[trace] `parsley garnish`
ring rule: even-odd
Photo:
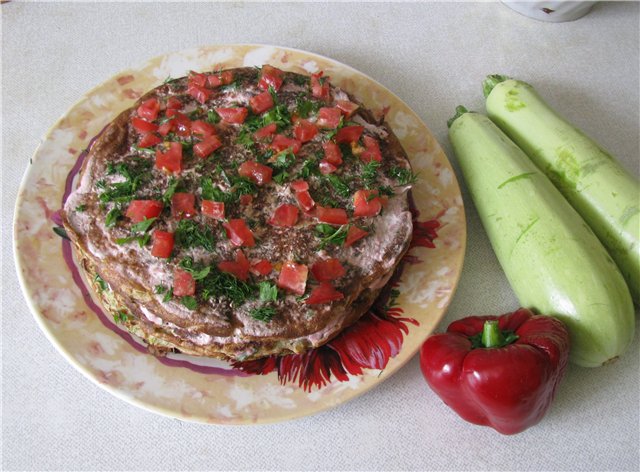
[[[299,178],[308,179],[311,175],[319,175],[319,167],[317,161],[310,159],[306,159],[303,163],[298,173]]]
[[[205,121],[206,121],[211,124],[216,124],[220,122],[221,118],[215,110],[211,109],[207,112],[207,117]]]
[[[94,281],[98,287],[100,291],[104,291],[109,289],[108,284],[99,276],[101,275],[96,274],[94,278]]]
[[[53,228],[54,233],[63,238],[69,240],[69,238],[64,227],[58,226],[54,227]]]
[[[289,172],[283,171],[278,174],[274,176],[273,175],[273,179],[277,184],[282,185],[290,176]]]
[[[181,247],[186,248],[202,247],[208,251],[213,251],[214,249],[215,239],[211,228],[205,226],[204,228],[199,226],[194,220],[184,219],[179,222],[174,234],[175,244]]]
[[[303,118],[308,118],[309,115],[313,113],[317,113],[321,105],[317,102],[314,102],[307,99],[302,95],[296,98],[296,114]]]
[[[198,307],[198,302],[196,298],[192,296],[183,296],[180,301],[181,301],[182,305],[189,309],[190,310],[194,310]]]
[[[112,315],[115,322],[119,324],[127,322],[129,320],[129,316],[126,312],[122,311],[120,311]]]
[[[137,223],[132,225],[130,230],[132,234],[128,237],[115,239],[117,244],[125,244],[133,241],[137,241],[141,248],[149,242],[150,238],[150,234],[147,233],[152,224],[157,220],[157,216],[152,218],[145,219]]]
[[[157,294],[162,294],[167,292],[167,287],[166,287],[163,285],[156,285],[154,288],[154,292]]]
[[[350,225],[344,225],[337,228],[331,225],[323,223],[315,226],[316,234],[320,239],[319,249],[324,249],[327,245],[332,244],[340,247],[345,242],[348,230]]]
[[[415,183],[417,179],[418,174],[412,172],[411,169],[394,166],[389,170],[390,177],[396,179],[399,185],[407,185]]]
[[[165,204],[169,204],[173,196],[177,190],[181,183],[180,179],[176,179],[175,177],[171,177],[169,180],[167,189],[165,191],[162,196],[162,200],[163,200]]]
[[[281,152],[277,155],[275,161],[271,163],[273,167],[277,169],[286,169],[290,167],[296,160],[295,155],[290,150],[286,150]]]
[[[114,226],[119,219],[123,216],[122,212],[119,207],[115,207],[109,211],[106,216],[105,221],[105,226],[108,228]]]
[[[349,187],[345,181],[338,176],[334,174],[329,174],[324,177],[331,185],[335,191],[338,195],[344,198],[348,198],[350,195],[350,191]]]
[[[171,288],[167,290],[163,298],[163,303],[165,303],[169,301],[173,298],[173,288]]]
[[[368,189],[372,188],[375,184],[378,178],[378,170],[380,166],[379,162],[372,160],[364,165],[362,168],[361,174],[363,182],[365,188]]]
[[[222,296],[226,297],[236,306],[243,304],[246,300],[255,296],[256,287],[240,280],[230,274],[215,270],[211,270],[208,275],[199,281],[201,288],[201,295],[203,300],[207,300],[213,297],[217,297]]]
[[[275,316],[277,312],[275,308],[270,306],[263,306],[257,308],[251,309],[249,312],[252,317],[257,320],[265,322],[269,322]]]
[[[208,200],[227,203],[233,200],[234,198],[233,194],[225,192],[219,188],[214,185],[212,179],[208,177],[202,179],[201,187],[202,187],[202,200]]]
[[[195,267],[192,257],[186,257],[179,262],[179,266],[183,269],[191,274],[194,280],[201,280],[205,278],[209,273],[212,267],[208,266],[201,267],[196,265]]]
[[[276,301],[278,297],[278,290],[276,285],[271,283],[267,281],[259,282],[259,300],[267,302],[272,301]]]
[[[149,175],[148,171],[151,165],[151,161],[139,158],[141,159],[132,159],[132,165],[121,163],[116,164],[110,163],[107,166],[107,175],[118,174],[124,177],[125,181],[121,182],[117,182],[107,186],[103,180],[97,182],[96,185],[99,189],[105,190],[99,196],[100,201],[104,203],[112,201],[122,203],[128,202],[135,198],[135,193],[141,185],[144,178]]]

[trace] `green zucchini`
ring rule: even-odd
[[[618,268],[593,232],[549,180],[513,142],[486,116],[459,107],[458,114],[450,123],[449,136],[469,190],[497,257],[521,305],[539,313],[556,317],[567,325],[572,340],[571,361],[582,366],[595,367],[610,362],[622,354],[632,341],[635,327],[635,316],[630,293]]]
[[[635,303],[640,304],[640,183],[629,173],[608,153],[595,142],[561,117],[549,107],[529,84],[497,75],[487,77],[483,84],[485,94],[487,114],[529,157],[550,179],[594,231],[619,267],[628,285]]]

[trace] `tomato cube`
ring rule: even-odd
[[[311,271],[315,279],[321,282],[330,281],[342,277],[347,273],[345,269],[337,258],[328,258],[330,259],[319,260],[314,263],[311,268]]]
[[[137,111],[138,116],[148,121],[154,121],[157,117],[160,110],[160,105],[156,98],[150,98],[152,99],[145,100],[142,104],[138,106]]]
[[[333,129],[337,127],[340,123],[341,118],[342,114],[339,108],[331,108],[323,107],[319,109],[318,116],[317,125],[322,128],[326,128]]]
[[[201,141],[193,146],[193,151],[196,156],[203,158],[205,158],[212,154],[213,152],[222,146],[222,142],[220,140],[217,136],[213,135],[206,138]]]
[[[289,149],[295,154],[299,152],[302,143],[299,140],[286,137],[287,136],[280,134],[276,134],[271,144],[271,148],[277,152]]]
[[[346,100],[337,100],[336,105],[347,118],[351,117],[353,114],[359,107],[358,105],[350,101]]]
[[[356,226],[350,226],[347,232],[346,239],[344,245],[345,247],[349,247],[359,240],[363,238],[369,234],[368,232]]]
[[[138,146],[142,148],[148,148],[156,145],[161,143],[162,139],[158,136],[153,133],[145,133],[141,138],[138,143]]]
[[[260,275],[264,276],[270,274],[273,269],[272,263],[265,259],[259,259],[259,260],[252,262],[250,270],[254,275]]]
[[[228,108],[218,107],[214,109],[222,119],[224,121],[231,124],[243,124],[248,114],[248,109],[243,107],[234,107]]]
[[[173,295],[177,297],[188,296],[192,296],[195,294],[196,284],[192,274],[178,267],[174,269]]]
[[[209,123],[202,120],[196,120],[191,123],[191,130],[192,134],[205,138],[209,137],[216,134],[215,127]]]
[[[133,127],[137,132],[142,134],[155,131],[158,129],[158,125],[137,117],[134,117],[130,120]]]
[[[269,65],[265,65],[262,67],[261,76],[258,85],[261,89],[266,90],[271,86],[275,91],[279,90],[283,82],[283,71],[279,69]]]
[[[353,217],[369,217],[379,214],[382,208],[382,202],[376,190],[357,190],[354,195],[354,210]]]
[[[262,139],[266,138],[273,135],[276,131],[277,127],[276,123],[272,123],[270,124],[265,126],[261,128],[254,132],[254,138],[259,140]]]
[[[319,169],[321,173],[321,174],[325,175],[330,174],[336,171],[337,167],[324,159],[319,163]]]
[[[322,71],[312,75],[310,81],[311,88],[313,97],[318,98],[325,99],[329,97],[329,77],[322,77],[323,73]]]
[[[131,219],[132,223],[138,223],[146,219],[158,217],[164,208],[162,201],[156,200],[132,200],[128,206],[125,216]]]
[[[366,163],[373,161],[382,162],[382,156],[378,140],[372,137],[368,136],[364,136],[363,141],[365,146],[365,150],[359,156],[362,161]]]
[[[195,195],[190,193],[175,192],[171,199],[171,212],[173,217],[178,219],[191,218],[196,215],[195,202]]]
[[[151,252],[152,256],[163,258],[169,258],[173,250],[174,244],[174,234],[166,231],[154,230],[152,237],[153,242]]]
[[[232,219],[223,224],[228,238],[235,246],[242,246],[251,247],[255,246],[255,240],[252,232],[246,224],[245,219]]]
[[[271,182],[273,170],[272,168],[254,161],[244,161],[237,170],[240,176],[248,178],[258,185],[263,185]]]
[[[245,281],[248,279],[250,267],[250,263],[242,251],[243,250],[237,250],[235,254],[235,261],[222,261],[218,264],[218,268],[223,272],[229,273],[233,275],[240,280]]]
[[[323,148],[324,152],[325,160],[335,166],[339,166],[343,163],[342,154],[340,148],[336,143],[330,141],[326,141],[328,142],[323,143]]]
[[[308,269],[306,265],[296,263],[292,261],[288,261],[283,264],[277,283],[277,286],[298,295],[303,295],[305,291],[308,274]]]
[[[271,225],[285,227],[292,227],[297,223],[299,210],[296,206],[289,204],[283,204],[277,207],[269,222]]]
[[[201,211],[203,215],[220,220],[224,220],[225,216],[225,206],[224,202],[219,202],[208,200],[202,200],[201,205]]]
[[[326,282],[322,282],[319,286],[315,287],[305,302],[305,304],[310,305],[330,303],[330,302],[340,300],[344,298],[344,294],[335,289],[330,283]]]
[[[157,169],[164,170],[171,173],[179,173],[182,169],[182,144],[178,142],[171,142],[169,148],[166,152],[162,152],[160,149],[156,149],[156,157],[155,166]]]
[[[316,208],[316,217],[322,222],[323,222],[335,225],[343,225],[348,223],[348,217],[346,212],[344,209],[336,208],[328,208],[317,205]]]
[[[312,123],[306,120],[301,119],[297,123],[294,128],[294,134],[297,140],[303,143],[310,141],[317,135],[318,131],[317,127]]]
[[[346,126],[338,130],[336,137],[336,143],[346,143],[357,142],[362,134],[364,127],[357,125],[352,125],[350,126]]]
[[[251,98],[249,102],[252,110],[256,114],[260,114],[272,108],[274,105],[273,97],[269,91],[265,91]]]

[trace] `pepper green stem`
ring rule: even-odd
[[[485,348],[501,347],[505,344],[505,339],[503,334],[498,325],[498,320],[487,320],[484,324],[482,335],[482,343]]]
[[[486,77],[482,84],[484,97],[486,98],[491,92],[496,85],[507,80],[510,80],[508,76],[496,74],[493,74]]]

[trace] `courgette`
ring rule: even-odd
[[[618,268],[594,233],[550,181],[512,141],[486,116],[459,107],[458,114],[450,123],[449,136],[469,190],[497,257],[521,305],[542,314],[556,317],[567,325],[571,336],[571,361],[582,366],[595,367],[609,362],[621,355],[632,341],[635,327],[635,316],[630,293]]]
[[[484,81],[483,88],[485,93],[487,114],[529,157],[549,178],[594,231],[619,267],[628,285],[635,303],[640,304],[640,185],[638,181],[594,141],[557,114],[536,92],[532,86],[524,82],[493,74]]]

